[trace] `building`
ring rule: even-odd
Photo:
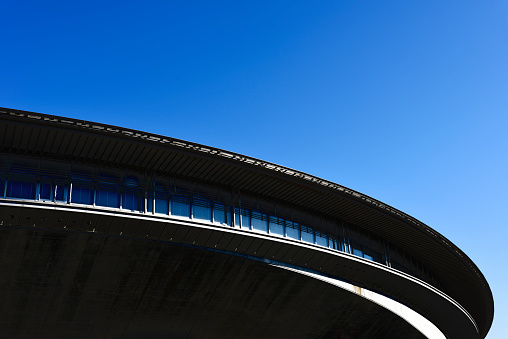
[[[492,324],[494,308],[491,290],[480,270],[460,249],[433,229],[397,209],[358,192],[311,175],[243,155],[172,138],[97,123],[11,109],[0,108],[0,288],[3,296],[0,305],[0,327],[4,337],[176,338],[484,338]]]

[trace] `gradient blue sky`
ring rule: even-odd
[[[506,338],[508,331],[508,268],[504,258],[508,248],[507,178],[508,168],[508,1],[457,1],[294,1],[36,1],[4,0],[0,2],[2,16],[0,66],[0,106],[95,121],[147,131],[219,147],[298,169],[358,190],[414,216],[442,233],[469,255],[488,279],[495,298],[495,320],[488,339]]]

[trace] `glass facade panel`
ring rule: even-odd
[[[286,221],[286,236],[293,239],[300,240],[301,240],[299,224],[291,222],[290,221]]]
[[[224,224],[226,223],[225,206],[222,204],[218,203],[214,203],[213,210],[213,212],[214,222],[220,224]]]
[[[195,200],[194,199],[192,208],[193,210],[193,218],[198,219],[204,220],[211,221],[211,215],[212,211],[211,208],[211,204],[206,201],[202,200]]]
[[[106,184],[101,184],[96,191],[96,199],[95,203],[97,206],[101,206],[115,208],[119,208],[119,195],[114,185]]]
[[[139,209],[139,198],[138,194],[135,194],[138,192],[132,192],[132,191],[128,193],[124,193],[122,196],[122,208],[125,209],[133,211],[138,211]]]
[[[307,227],[301,226],[301,233],[302,241],[304,241],[310,243],[315,243],[314,234],[314,232],[311,228]]]
[[[255,230],[267,233],[268,231],[268,226],[267,217],[265,214],[258,212],[253,211],[252,214],[252,226],[253,230]]]
[[[362,246],[356,243],[351,243],[351,246],[352,254],[361,257],[363,257],[363,252],[361,247]]]
[[[328,247],[328,239],[326,235],[316,232],[316,244],[321,246]]]
[[[71,202],[81,204],[85,204],[92,205],[93,203],[93,193],[92,189],[81,187],[74,185],[73,185],[72,189]]]
[[[234,209],[234,224],[235,228],[240,228],[240,209],[236,207]]]
[[[169,213],[169,197],[166,191],[156,188],[155,193],[155,213],[168,215]]]
[[[26,199],[35,199],[35,182],[22,181],[12,180],[8,180],[7,187],[7,197]]]
[[[270,217],[269,220],[269,226],[270,234],[278,235],[281,236],[285,236],[285,233],[284,226],[281,221],[280,225],[277,217]]]
[[[251,228],[251,223],[250,210],[243,209],[241,212],[242,224],[242,228],[245,229],[250,230]]]
[[[190,218],[190,202],[188,198],[187,197],[177,196],[172,196],[171,201],[171,215],[179,216],[184,217]]]
[[[51,187],[52,187],[51,183],[40,183],[39,188],[39,199],[42,200],[51,200]]]
[[[153,213],[154,198],[153,191],[147,191],[146,194],[146,204],[147,212],[149,213]]]

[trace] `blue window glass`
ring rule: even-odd
[[[164,214],[169,214],[169,197],[167,192],[162,188],[157,187],[155,193],[155,213]]]
[[[210,203],[204,200],[201,200],[195,199],[192,206],[193,212],[193,218],[198,219],[209,221],[211,221],[211,207]]]
[[[96,191],[96,205],[100,206],[116,208],[119,208],[119,196],[118,192],[114,190],[116,188],[114,187],[107,187],[103,185],[101,185]]]
[[[124,193],[122,195],[122,208],[133,211],[140,211],[140,206],[139,201],[140,193],[138,189],[138,181],[134,178],[127,177],[125,181]]]
[[[363,253],[361,245],[355,243],[351,243],[351,246],[352,254],[361,257],[363,257]]]
[[[242,223],[242,228],[245,229],[250,230],[251,228],[251,223],[250,210],[244,209],[243,208],[241,213]]]
[[[310,228],[309,227],[301,226],[301,233],[302,241],[308,242],[311,243],[315,243],[314,235],[314,231]]]
[[[234,210],[234,226],[237,228],[241,227],[240,226],[240,212],[239,208],[235,207]]]
[[[42,183],[42,181],[39,185],[39,199],[42,200],[50,200],[51,198],[51,187],[52,187],[51,183]]]
[[[63,184],[59,183],[61,184],[55,184],[54,187],[54,199],[57,201],[65,201],[66,199],[67,185]]]
[[[92,205],[93,203],[93,193],[92,189],[80,187],[73,184],[72,190],[72,194],[71,198],[73,203],[85,204]]]
[[[127,192],[122,195],[122,208],[128,210],[135,211],[139,210],[139,198],[137,192]]]
[[[290,238],[298,240],[301,240],[300,235],[300,229],[298,224],[292,222],[286,221],[286,235],[289,239]]]
[[[3,197],[4,193],[4,180],[2,179],[0,179],[0,197]]]
[[[147,208],[147,212],[152,213],[153,211],[153,192],[151,191],[147,191],[146,194],[146,200]]]
[[[327,235],[316,232],[316,244],[321,246],[328,247],[328,240]]]
[[[14,198],[31,199],[35,199],[35,181],[33,182],[24,181],[8,180],[7,187],[7,196]]]
[[[214,222],[220,224],[225,224],[226,222],[225,206],[222,204],[218,203],[214,203],[213,210],[213,212]]]
[[[172,196],[171,201],[171,215],[186,217],[190,218],[190,202],[188,198],[180,196]]]
[[[275,217],[271,216],[269,219],[269,226],[270,234],[278,235],[281,236],[285,236],[284,226],[283,223],[283,219],[279,224],[279,221],[277,217]]]
[[[252,211],[252,229],[255,230],[268,233],[268,222],[266,214],[265,214],[258,212]]]
[[[363,250],[363,257],[366,259],[373,261],[372,251],[369,249],[364,247]]]

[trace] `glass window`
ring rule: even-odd
[[[122,208],[125,209],[133,211],[138,211],[139,209],[139,199],[138,192],[133,190],[129,190],[122,195]]]
[[[234,208],[234,225],[236,228],[240,228],[240,212],[239,208],[235,207]]]
[[[187,197],[179,196],[172,196],[171,199],[171,215],[186,217],[190,218],[190,202],[188,198]]]
[[[169,214],[169,197],[167,192],[164,188],[160,187],[156,187],[155,194],[155,213],[164,214]]]
[[[140,206],[139,201],[140,203],[139,195],[140,197],[140,192],[138,188],[138,183],[136,179],[131,177],[127,177],[124,184],[125,184],[124,191],[122,195],[122,208],[133,211],[140,211]]]
[[[318,232],[316,232],[316,244],[321,246],[328,247],[328,239],[326,235]]]
[[[42,181],[39,185],[39,199],[48,201],[51,200],[51,187],[52,187],[51,183],[42,183]]]
[[[192,207],[193,211],[193,218],[198,219],[204,220],[211,221],[211,215],[212,211],[211,209],[211,205],[208,201],[195,199],[192,203],[193,203]]]
[[[300,240],[301,240],[300,233],[300,229],[298,224],[293,222],[287,221],[286,222],[286,236],[293,239]]]
[[[226,222],[225,206],[222,204],[218,203],[214,203],[213,210],[213,212],[214,222],[220,224],[225,224]]]
[[[146,192],[146,202],[147,212],[152,213],[153,213],[153,203],[154,198],[153,191],[150,190]]]
[[[361,257],[363,257],[363,253],[361,245],[356,243],[351,243],[351,246],[352,254]]]
[[[315,243],[314,235],[314,231],[310,228],[309,227],[301,226],[301,233],[302,241],[308,242],[311,243]]]
[[[53,193],[54,195],[54,199],[57,201],[65,201],[67,198],[67,185],[66,185],[62,183],[57,183],[59,184],[54,184],[54,189]]]
[[[93,203],[93,193],[92,189],[84,187],[81,186],[76,183],[74,183],[73,182],[71,199],[73,203],[84,204],[92,205]]]
[[[96,199],[95,204],[99,206],[109,207],[114,208],[119,208],[119,202],[120,204],[119,198],[118,187],[112,183],[106,182],[100,182],[96,190]]]
[[[270,234],[278,235],[281,236],[285,236],[285,232],[284,227],[283,220],[280,221],[280,224],[278,218],[273,216],[270,216],[269,219],[269,226]]]
[[[241,212],[242,224],[242,228],[250,230],[251,228],[251,216],[250,218],[251,211],[246,209],[242,209]]]
[[[8,180],[7,185],[7,197],[27,199],[35,199],[35,182],[12,180]]]
[[[252,226],[253,230],[261,231],[267,233],[268,231],[267,215],[259,212],[253,211],[252,212]]]

